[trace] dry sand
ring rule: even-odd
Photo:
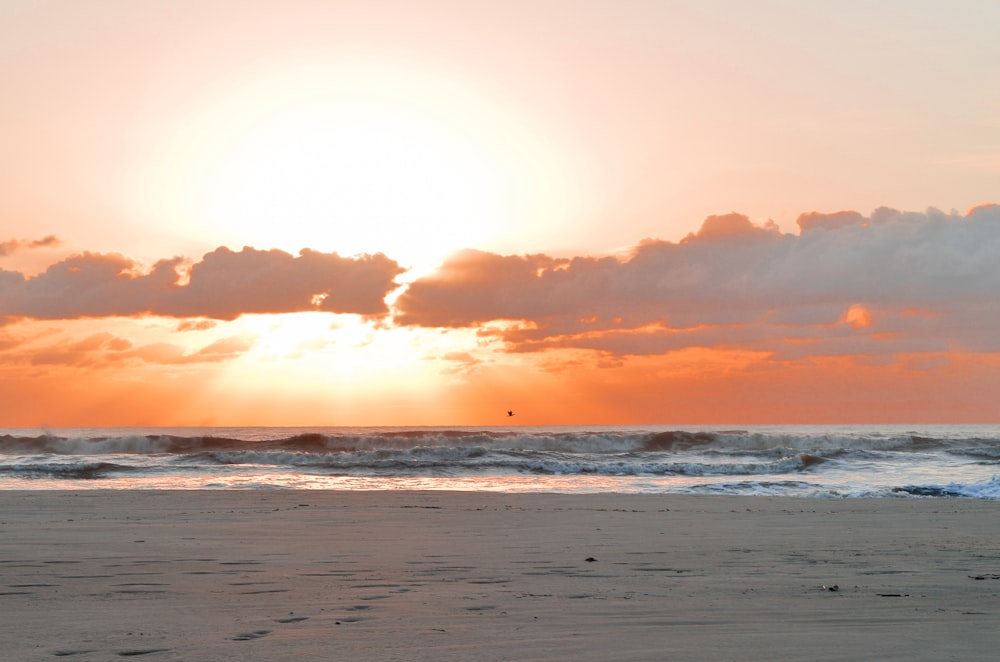
[[[1000,502],[949,499],[837,500],[668,496],[293,491],[51,492],[0,492],[0,657],[9,660],[111,660],[126,657],[161,660],[997,660],[1000,655]]]

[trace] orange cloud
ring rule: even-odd
[[[217,323],[211,320],[183,320],[178,323],[176,329],[179,331],[194,331],[207,330],[215,327]]]
[[[848,308],[843,317],[843,322],[856,329],[864,329],[872,326],[872,311],[867,307],[860,304],[853,304]]]
[[[758,226],[754,224],[744,215],[733,212],[725,215],[711,215],[706,218],[698,232],[690,235],[684,239],[682,243],[698,240],[722,240],[737,239],[744,240],[756,237],[764,237],[769,234],[774,234],[778,232],[777,225],[770,221],[763,226]]]
[[[115,338],[111,333],[104,332],[91,335],[79,341],[73,342],[61,342],[29,352],[22,353],[22,357],[27,359],[32,365],[63,365],[86,366],[93,365],[99,361],[99,352],[106,349],[110,349]]]
[[[55,236],[50,235],[41,239],[35,240],[20,240],[14,239],[0,242],[0,257],[9,255],[21,250],[29,249],[28,250],[47,247],[55,247],[61,245],[61,240]]]
[[[236,336],[216,341],[197,351],[190,352],[181,346],[165,342],[151,343],[105,357],[107,361],[119,361],[136,360],[149,364],[162,365],[181,365],[201,363],[215,363],[235,358],[252,349],[256,339],[246,336]]]
[[[833,230],[845,227],[858,225],[862,226],[867,223],[867,219],[856,211],[843,211],[832,213],[808,212],[800,215],[796,221],[801,234],[815,230]]]
[[[230,337],[218,340],[199,350],[196,355],[199,357],[211,357],[212,360],[220,360],[232,357],[237,356],[251,349],[255,343],[255,338],[246,335]]]
[[[28,366],[35,368],[68,367],[92,370],[119,369],[125,364],[140,365],[182,365],[216,363],[236,358],[252,349],[257,339],[251,335],[243,334],[218,339],[199,349],[190,349],[168,342],[149,342],[137,345],[132,341],[105,331],[91,333],[75,338],[66,337],[63,332],[54,330],[42,331],[35,329],[33,335],[16,337],[9,334],[0,336],[0,367]]]

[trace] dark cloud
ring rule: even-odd
[[[141,272],[135,262],[121,255],[86,253],[65,259],[35,277],[26,278],[20,273],[0,270],[0,316],[9,318],[64,319],[87,317],[154,315],[232,320],[244,314],[316,311],[381,316],[389,312],[383,298],[397,286],[394,280],[404,269],[382,254],[347,257],[304,249],[297,257],[278,250],[261,251],[246,247],[238,253],[222,247],[206,255],[185,272],[186,262],[180,258],[158,261],[149,272]]]
[[[501,338],[512,351],[531,351],[559,347],[589,348],[620,355],[662,353],[689,347],[716,347],[758,350],[785,357],[815,355],[1000,350],[1000,306],[994,303],[1000,288],[1000,205],[983,205],[962,215],[939,212],[906,213],[881,207],[867,217],[853,211],[803,214],[799,219],[800,235],[784,234],[771,222],[759,226],[740,214],[708,217],[700,230],[677,242],[645,240],[625,258],[557,258],[544,255],[506,256],[467,250],[452,257],[437,272],[414,281],[396,302],[395,323],[431,327],[483,327],[480,333]]]

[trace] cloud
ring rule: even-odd
[[[398,286],[393,279],[404,271],[397,263],[381,254],[346,257],[304,249],[297,257],[276,249],[264,251],[246,247],[237,253],[221,246],[189,267],[181,257],[158,261],[148,272],[142,272],[134,261],[119,254],[86,253],[65,259],[30,279],[17,272],[0,270],[0,317],[12,318],[59,319],[114,316],[157,315],[182,318],[197,317],[231,320],[245,314],[315,311],[381,316],[389,312],[384,297]]]
[[[89,368],[103,368],[124,363],[167,365],[177,365],[215,363],[236,358],[253,348],[256,343],[256,337],[245,334],[219,339],[201,348],[193,351],[172,343],[160,342],[150,343],[137,346],[131,341],[108,332],[91,333],[77,340],[62,339],[42,345],[19,342],[11,339],[6,343],[0,339],[0,365],[63,366]]]
[[[130,343],[123,345],[121,340],[106,331],[89,335],[81,340],[73,342],[62,341],[46,346],[23,352],[23,357],[33,365],[51,365],[94,366],[101,362],[103,351],[120,349],[129,347]]]
[[[176,328],[177,331],[195,331],[208,330],[214,328],[217,324],[217,322],[210,320],[181,320],[178,324]]]
[[[116,352],[108,352],[102,358],[105,363],[118,363],[128,361],[137,361],[148,364],[167,365],[179,365],[221,362],[236,358],[253,348],[256,343],[255,336],[245,334],[217,340],[196,351],[189,351],[179,345],[163,342],[151,343],[135,347],[126,341],[127,346],[118,347]],[[105,348],[112,350],[117,349],[109,342]]]
[[[252,348],[256,342],[256,338],[251,335],[241,335],[221,339],[214,342],[203,348],[195,354],[199,357],[210,357],[211,360],[221,360],[238,356]]]
[[[881,208],[866,217],[855,211],[804,214],[798,218],[799,235],[783,234],[771,221],[759,226],[740,214],[708,217],[700,229],[678,242],[646,240],[624,258],[558,258],[545,255],[503,255],[467,250],[450,257],[438,271],[416,280],[396,299],[396,324],[446,328],[480,327],[480,335],[502,339],[509,351],[526,352],[560,347],[593,349],[616,355],[658,354],[695,347],[760,351],[787,358],[827,354],[885,355],[899,352],[1000,351],[1000,306],[995,302],[1000,283],[1000,205],[982,205],[961,216],[932,209],[920,214]]]
[[[821,229],[834,230],[843,227],[865,225],[868,220],[857,211],[840,211],[842,212],[830,213],[810,212],[801,214],[796,221],[801,233]]]
[[[55,236],[51,235],[37,240],[20,240],[14,239],[0,242],[0,257],[9,255],[21,250],[28,249],[34,249],[48,247],[53,247],[61,245],[62,241]]]
[[[478,366],[482,365],[483,361],[468,352],[456,351],[445,353],[439,357],[426,357],[429,359],[439,359],[448,363],[448,367],[443,371],[447,374],[468,374]]]

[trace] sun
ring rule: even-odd
[[[529,215],[525,207],[538,207],[543,191],[555,181],[555,150],[514,113],[483,90],[453,74],[398,60],[364,59],[284,62],[246,72],[186,116],[175,119],[174,130],[164,135],[156,166],[149,169],[145,199],[158,201],[157,214],[179,233],[230,246],[237,243],[296,252],[305,247],[348,255],[381,252],[411,269],[427,268],[457,249],[486,245]]]
[[[478,229],[501,223],[497,172],[491,170],[489,161],[446,131],[413,114],[376,104],[356,102],[347,107],[307,106],[290,110],[251,133],[221,156],[200,203],[222,237],[249,236],[268,245],[298,249],[306,246],[349,254],[381,252],[410,263],[473,244],[482,238]]]

